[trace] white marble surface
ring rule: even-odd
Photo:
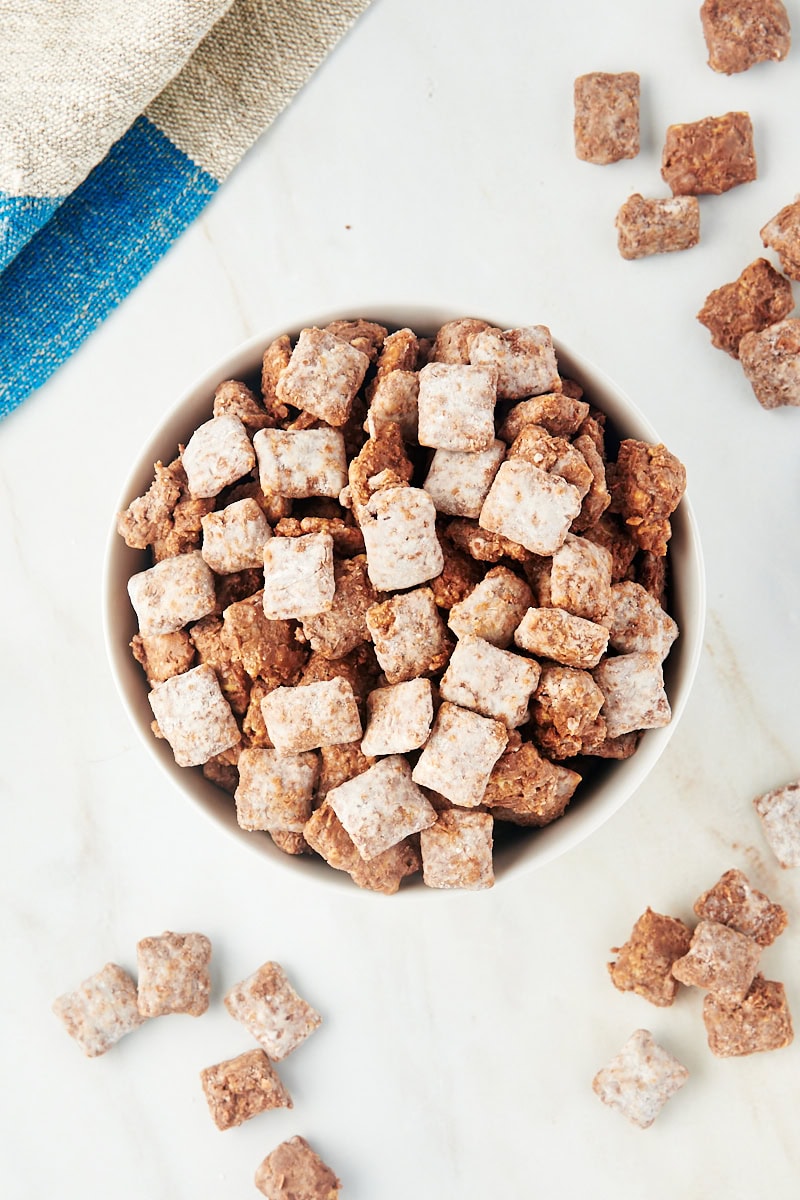
[[[696,0],[479,4],[473,0],[379,0],[235,173],[199,221],[85,347],[0,429],[3,754],[0,762],[3,946],[0,1193],[7,1198],[198,1200],[252,1196],[254,1167],[282,1138],[302,1132],[342,1175],[346,1200],[623,1199],[794,1197],[799,1172],[800,1046],[742,1060],[714,1060],[706,1046],[697,993],[664,1010],[611,988],[604,962],[645,906],[690,918],[693,898],[734,865],[788,908],[792,927],[763,957],[768,977],[783,979],[800,1018],[800,872],[780,871],[762,840],[750,798],[798,775],[798,463],[800,411],[762,412],[734,361],[713,349],[694,315],[710,289],[734,278],[760,251],[758,228],[796,193],[800,44],[786,61],[726,79],[706,67]],[[257,329],[328,307],[349,311],[387,302],[420,302],[543,322],[602,366],[632,396],[686,465],[705,546],[709,599],[705,653],[686,715],[653,775],[613,821],[565,858],[486,893],[403,900],[325,891],[266,868],[189,807],[160,775],[125,719],[106,664],[99,614],[104,547],[122,479],[159,413],[196,374]],[[85,1060],[50,1012],[51,1000],[111,959],[133,969],[137,938],[169,929],[205,931],[215,943],[213,1006],[205,1017],[156,1020],[97,1061]],[[754,119],[760,180],[702,203],[703,244],[690,252],[627,264],[617,256],[612,218],[630,191],[662,195],[658,156],[666,124],[746,108]],[[268,957],[279,959],[325,1016],[325,1025],[283,1068],[296,1105],[220,1135],[211,1124],[197,1080],[198,1069],[249,1047],[221,1004],[222,991]],[[590,69],[639,70],[643,83],[643,150],[638,159],[602,169],[577,162],[571,147],[572,78]],[[691,1080],[647,1133],[637,1130],[596,1101],[589,1081],[636,1027],[647,1026],[691,1069]]]

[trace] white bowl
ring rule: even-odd
[[[580,787],[564,816],[542,829],[526,829],[495,849],[495,871],[498,882],[545,864],[580,843],[622,807],[652,771],[667,746],[686,705],[701,655],[705,615],[705,584],[699,533],[689,498],[685,495],[672,519],[673,536],[669,544],[671,579],[671,611],[681,631],[665,663],[665,685],[673,712],[670,725],[645,732],[634,755],[627,760],[599,762],[596,776]],[[200,768],[178,768],[167,743],[152,736],[147,683],[128,646],[138,626],[125,589],[130,576],[148,565],[147,553],[128,548],[117,533],[115,513],[108,544],[104,580],[104,628],[111,669],[124,706],[145,747],[179,791],[218,826],[263,857],[265,864],[301,873],[308,879],[358,892],[346,874],[333,870],[317,857],[287,855],[277,849],[267,834],[247,832],[238,827],[233,798],[205,779]],[[258,374],[264,348],[275,337],[286,332],[296,335],[303,327],[324,325],[343,316],[363,316],[395,329],[407,326],[422,334],[432,334],[444,322],[465,314],[430,309],[387,306],[384,311],[315,314],[264,332],[246,342],[203,375],[176,402],[141,451],[121,492],[119,511],[150,486],[155,460],[170,461],[195,428],[210,417],[214,390],[219,381]],[[618,435],[655,443],[661,441],[653,427],[627,396],[598,368],[554,338],[560,369],[583,385],[589,399],[607,415]],[[416,876],[402,885],[401,892],[429,891]],[[507,329],[526,322],[491,320],[494,325]]]

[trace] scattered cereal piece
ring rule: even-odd
[[[496,399],[496,371],[491,367],[459,364],[429,363],[419,373],[418,418],[418,438],[420,445],[452,451],[475,452],[489,449],[494,441],[494,410]]]
[[[364,755],[396,755],[420,748],[428,738],[433,717],[433,700],[430,680],[426,678],[418,678],[386,687],[374,689],[367,698],[368,720],[361,746]]]
[[[739,344],[739,355],[745,375],[750,383],[757,399],[764,408],[771,409],[785,405],[800,406],[800,318],[788,318],[761,331],[745,334]]]
[[[698,244],[700,239],[700,207],[695,195],[677,195],[670,198],[646,198],[635,192],[620,207],[615,220],[618,238],[619,253],[625,260],[634,260],[654,254],[686,250]]]
[[[516,629],[532,602],[532,593],[527,584],[506,567],[500,566],[489,570],[464,599],[451,607],[448,622],[449,626],[460,638],[470,633],[504,650],[510,645]]]
[[[256,1171],[255,1186],[270,1200],[337,1200],[341,1183],[334,1173],[300,1136],[296,1136],[282,1143],[265,1158]]]
[[[214,611],[216,600],[213,575],[198,550],[165,559],[154,566],[132,576],[128,582],[128,593],[138,619],[140,634],[149,636],[174,632]]]
[[[203,559],[213,572],[220,574],[229,574],[251,568],[260,568],[263,564],[263,545],[273,534],[261,508],[253,499],[245,498],[202,517],[203,539],[201,551]]]
[[[176,763],[180,766],[200,765],[239,742],[240,732],[230,706],[222,692],[213,669],[203,664],[156,685],[149,694],[148,699],[161,732],[172,748]]]
[[[429,580],[441,572],[444,560],[435,529],[436,511],[433,501],[423,489],[407,487],[393,487],[376,492],[362,510],[360,521],[366,550],[369,576],[374,587],[382,591],[411,587]]]
[[[388,423],[398,424],[404,440],[412,444],[418,441],[418,407],[419,377],[415,371],[397,369],[377,378],[367,414],[367,431],[372,439]]]
[[[137,943],[138,977],[138,1007],[142,1016],[148,1018],[177,1013],[199,1016],[206,1012],[209,1004],[211,943],[207,937],[198,933],[179,934],[168,931],[159,936],[144,938]]]
[[[151,686],[187,670],[194,664],[195,648],[188,634],[183,630],[173,632],[145,637],[137,633],[130,644],[135,659],[140,663]]]
[[[766,980],[762,973],[757,973],[744,999],[738,1003],[720,995],[710,993],[705,996],[703,1006],[703,1018],[711,1051],[717,1057],[741,1056],[784,1048],[793,1041],[792,1021],[783,984]]]
[[[438,512],[461,517],[477,518],[492,482],[505,455],[505,443],[495,439],[487,449],[471,453],[437,449],[433,457],[423,487],[431,497]]]
[[[586,669],[597,666],[606,651],[609,639],[608,629],[604,626],[559,608],[529,608],[514,634],[514,640],[518,645],[532,653],[565,666]]]
[[[422,831],[420,838],[424,884],[435,888],[477,890],[491,887],[494,883],[492,856],[493,837],[493,817],[485,812],[468,812],[449,809],[439,813],[435,824]]]
[[[258,461],[260,485],[265,492],[273,492],[289,498],[299,498],[319,496],[337,497],[347,482],[347,463],[343,435],[338,429],[324,428],[291,431],[276,429],[266,429],[256,434],[253,443]]]
[[[309,844],[332,868],[346,872],[357,886],[389,895],[397,892],[403,879],[420,871],[421,859],[416,838],[407,838],[368,861],[364,860],[332,809],[327,803],[323,803],[313,814],[306,826],[305,836]]]
[[[687,1081],[690,1073],[678,1060],[655,1041],[649,1031],[641,1029],[634,1032],[617,1055],[594,1078],[592,1087],[602,1102],[619,1112],[634,1124],[644,1129],[652,1125],[664,1105]]]
[[[686,487],[686,473],[683,464],[661,444],[649,445],[635,439],[623,439],[620,446],[611,484],[611,511],[622,515],[632,537],[641,548],[663,556],[672,533],[669,518],[680,502]]]
[[[334,559],[335,590],[332,604],[329,610],[304,618],[302,622],[304,633],[312,649],[332,659],[342,658],[360,644],[371,639],[366,622],[366,613],[379,599],[367,576],[367,560],[363,554],[344,561]]]
[[[556,356],[549,328],[542,324],[503,331],[490,329],[480,332],[473,341],[470,351],[470,364],[497,369],[497,399],[517,400],[561,390],[561,379],[558,373]]]
[[[668,127],[662,157],[662,177],[675,195],[720,194],[737,185],[755,180],[757,175],[752,126],[749,114],[745,112],[730,112],[719,117],[709,117],[693,123],[677,124]]]
[[[335,677],[330,680],[291,687],[279,687],[265,696],[261,702],[262,711],[270,739],[281,754],[296,754],[323,746],[354,741],[362,736],[362,727],[351,684],[343,678]]]
[[[366,621],[374,643],[376,656],[390,684],[398,683],[440,670],[448,660],[451,648],[444,625],[436,607],[431,588],[418,588],[412,591],[400,594],[367,610]]]
[[[265,615],[272,620],[299,618],[315,615],[332,609],[335,590],[335,581],[333,561],[333,539],[329,533],[314,533],[292,538],[275,537],[266,542],[263,549],[264,567],[263,607]]]
[[[636,922],[629,938],[623,946],[611,948],[617,960],[607,965],[614,986],[621,991],[633,991],[658,1007],[673,1005],[679,983],[672,973],[673,962],[687,954],[692,938],[692,931],[679,919],[657,913],[649,907]]]
[[[508,730],[503,724],[443,701],[439,709],[432,733],[412,773],[414,781],[444,796],[454,804],[471,808],[480,805],[493,767],[508,743]]]
[[[368,355],[328,331],[312,328],[301,331],[288,364],[276,380],[275,393],[280,401],[310,413],[336,427],[344,425],[350,414],[354,399],[362,383],[370,361]]]
[[[436,813],[423,793],[412,780],[411,767],[401,755],[395,755],[382,759],[367,771],[329,791],[326,799],[364,859],[368,861],[411,835],[431,825],[436,819]]]
[[[791,42],[789,17],[781,0],[705,0],[700,10],[703,32],[709,54],[708,63],[713,70],[728,75],[745,71],[757,63],[786,59]]]
[[[614,738],[634,730],[658,728],[670,724],[671,710],[664,686],[660,654],[650,652],[638,652],[605,659],[592,673],[604,697],[602,715],[606,721],[608,736]]]
[[[319,1027],[323,1019],[292,987],[282,967],[277,962],[266,962],[246,979],[229,990],[224,999],[225,1006],[232,1017],[240,1022],[259,1043],[273,1061],[280,1061],[285,1058]]]
[[[772,267],[766,259],[758,258],[743,270],[738,279],[711,292],[697,316],[698,320],[711,331],[712,345],[725,351],[737,359],[739,343],[746,333],[761,330],[785,318],[794,307],[794,300],[790,283]]]
[[[557,475],[551,474],[520,458],[514,458],[501,464],[481,511],[479,522],[481,527],[518,543],[534,553],[542,555],[552,555],[563,544],[571,521],[581,510],[581,496],[577,489]]]
[[[754,800],[754,805],[761,821],[763,833],[781,867],[788,868],[800,866],[800,781],[788,784],[761,795]]]
[[[96,1057],[105,1053],[124,1036],[140,1026],[145,1019],[138,1010],[136,983],[120,966],[109,962],[99,971],[82,982],[75,991],[60,996],[53,1004],[53,1012],[63,1023],[67,1031],[88,1057]]]
[[[694,910],[698,917],[725,925],[752,938],[762,947],[770,945],[785,929],[788,919],[786,911],[779,905],[771,902],[765,894],[751,887],[747,877],[738,869],[731,869],[724,873],[718,882],[710,889],[702,894],[694,904]]]
[[[319,770],[319,761],[316,754],[308,752],[292,755],[281,755],[275,750],[256,748],[244,748],[238,759],[239,783],[235,795],[238,822],[241,828],[253,831],[262,830],[301,833],[312,811],[312,797]]]
[[[538,664],[517,654],[501,649],[474,635],[466,634],[457,643],[439,686],[441,697],[460,707],[473,710],[502,722],[511,730],[527,721],[530,698],[539,681],[540,669]]]
[[[596,72],[580,76],[574,81],[574,134],[576,156],[583,161],[603,165],[635,157],[639,154],[639,113],[640,83],[639,74],[632,72],[613,74]]]
[[[688,952],[673,963],[673,974],[680,982],[704,988],[738,1002],[744,998],[755,975],[762,948],[751,938],[717,922],[701,920],[694,931]]]
[[[778,254],[783,272],[791,279],[800,280],[800,197],[784,207],[772,218],[764,226],[759,232],[764,245],[772,249]]]
[[[239,1125],[262,1112],[278,1108],[293,1108],[290,1095],[263,1050],[254,1049],[200,1071],[201,1082],[212,1117],[218,1129],[225,1130]]]
[[[578,397],[572,397],[563,392],[541,394],[516,403],[507,413],[498,433],[498,437],[509,444],[513,443],[526,425],[540,426],[553,436],[568,437],[576,434],[582,422],[589,414],[589,405]]]
[[[249,473],[255,464],[255,454],[246,430],[239,418],[222,414],[199,426],[192,435],[181,456],[191,495],[200,498],[209,498],[217,495],[226,487]]]
[[[609,608],[603,620],[609,631],[609,644],[620,653],[648,652],[657,654],[662,661],[666,657],[679,632],[677,624],[653,597],[637,582],[625,581],[612,586]]]

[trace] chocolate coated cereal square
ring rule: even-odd
[[[709,54],[708,63],[713,70],[728,75],[745,71],[757,63],[784,60],[791,45],[790,23],[786,9],[781,0],[704,0],[700,12],[704,36]]]
[[[218,574],[228,574],[252,568],[261,568],[263,564],[263,546],[272,535],[272,531],[261,508],[253,498],[244,498],[223,508],[202,517],[203,539],[201,551],[204,560],[211,570]]]
[[[550,330],[545,325],[535,325],[502,331],[490,328],[479,332],[472,342],[470,349],[470,364],[497,369],[497,398],[515,400],[531,397],[540,394],[560,391],[562,386]]]
[[[52,1009],[87,1057],[96,1057],[105,1053],[124,1036],[140,1026],[146,1019],[140,1014],[137,1004],[137,989],[133,979],[118,964],[108,963],[99,971],[82,982],[78,988],[57,998]]]
[[[668,127],[662,157],[662,177],[675,195],[721,194],[733,187],[756,179],[757,168],[753,142],[753,130],[749,114],[745,112],[730,112],[718,117],[708,117],[693,123],[677,124]]]
[[[301,833],[311,813],[313,792],[319,772],[319,757],[311,751],[294,755],[281,755],[275,750],[256,748],[244,748],[238,758],[239,781],[235,794],[238,824],[244,829]]]
[[[560,608],[550,607],[536,608],[532,607],[527,610],[514,635],[517,644],[531,653],[569,667],[587,669],[597,666],[606,650],[609,638],[608,629],[603,625],[575,615]]]
[[[682,983],[697,986],[722,995],[736,1002],[743,1000],[755,976],[762,948],[751,938],[717,922],[701,920],[694,931],[689,949],[685,955],[675,961],[672,967],[673,975]]]
[[[698,917],[726,925],[752,938],[762,947],[770,945],[784,930],[788,921],[787,912],[779,905],[774,903],[764,894],[751,886],[745,874],[736,868],[725,872],[716,884],[698,898],[694,905],[694,910]]]
[[[293,1104],[289,1093],[263,1050],[255,1049],[204,1069],[199,1075],[211,1115],[218,1129],[223,1130],[238,1126],[262,1112],[278,1108],[292,1108]]]
[[[739,344],[739,355],[744,372],[760,404],[767,410],[786,405],[800,406],[800,318],[787,318],[761,331],[745,334]]]
[[[215,673],[210,666],[203,664],[154,686],[148,697],[154,715],[162,734],[169,743],[179,766],[199,765],[235,745],[240,739],[240,732],[230,706],[222,693]]]
[[[679,919],[657,913],[648,907],[645,912],[636,922],[629,938],[623,946],[612,948],[617,959],[607,965],[613,984],[619,991],[632,991],[657,1006],[670,1006],[674,1001],[679,983],[672,973],[672,964],[688,952],[692,937],[692,931]]]
[[[128,592],[138,619],[140,634],[148,636],[174,632],[214,611],[216,600],[213,574],[198,550],[166,558],[152,567],[133,575],[128,581]]]
[[[330,332],[310,327],[301,332],[287,365],[278,376],[274,391],[278,400],[307,412],[333,426],[342,426],[348,419],[356,394],[361,386],[370,361],[368,355]]]
[[[439,686],[442,698],[461,707],[473,710],[502,722],[511,730],[527,721],[530,698],[539,681],[540,666],[528,658],[500,648],[469,633],[458,641]]]
[[[318,496],[337,497],[347,482],[347,464],[344,439],[341,431],[331,428],[297,430],[264,429],[256,435],[253,443],[258,460],[260,485],[265,492],[272,492],[288,498],[304,498]]]
[[[198,933],[179,934],[167,931],[160,936],[144,938],[137,943],[138,977],[138,1007],[143,1017],[154,1017],[177,1013],[199,1016],[206,1012],[209,1004],[211,943],[207,937]]]
[[[412,773],[414,781],[444,796],[454,804],[467,808],[480,806],[493,767],[508,743],[508,731],[502,723],[479,715],[444,701],[439,709],[432,733]]]
[[[772,249],[778,254],[782,270],[791,279],[800,281],[800,196],[784,207],[772,218],[764,226],[759,232],[764,245]]]
[[[337,675],[332,679],[291,687],[279,687],[262,698],[261,707],[269,738],[281,754],[295,754],[330,745],[352,742],[362,737],[362,727],[351,683]]]
[[[452,604],[447,624],[459,638],[472,633],[504,650],[510,645],[516,629],[533,601],[531,590],[527,583],[504,566],[491,568],[462,601]]]
[[[408,487],[389,487],[375,492],[360,512],[359,518],[366,551],[369,578],[375,588],[384,591],[411,587],[429,580],[440,574],[444,564],[443,553],[436,534],[436,511],[433,501],[425,490]]]
[[[223,489],[249,473],[255,465],[255,455],[252,444],[243,423],[236,417],[222,414],[199,426],[192,435],[183,452],[181,458],[191,495],[200,498],[216,497]]]
[[[725,351],[737,359],[739,343],[746,333],[761,330],[785,318],[795,305],[790,282],[777,272],[765,258],[758,258],[743,270],[737,280],[714,290],[708,296],[697,317],[711,332],[712,345]]]
[[[479,890],[493,886],[494,878],[492,858],[493,833],[493,818],[489,813],[460,811],[455,809],[440,811],[435,824],[421,832],[420,839],[424,883],[429,887],[451,889]]]
[[[699,203],[695,196],[676,195],[670,198],[646,198],[635,192],[621,205],[615,220],[619,253],[625,260],[634,260],[654,254],[685,250],[698,244],[700,237],[700,212]]]
[[[256,1171],[255,1186],[269,1200],[337,1200],[341,1184],[334,1173],[300,1136],[296,1136],[282,1143],[265,1158]]]
[[[784,986],[778,982],[766,980],[760,972],[755,977],[746,996],[740,1003],[710,992],[704,999],[703,1016],[710,1050],[717,1057],[741,1056],[783,1048],[793,1041],[793,1027]]]
[[[433,717],[432,687],[428,678],[418,678],[393,685],[374,689],[367,698],[368,720],[361,746],[364,755],[387,755],[402,754],[421,747],[428,738]]]
[[[658,728],[670,724],[671,710],[664,686],[660,654],[650,652],[636,652],[605,659],[592,673],[605,698],[601,712],[607,724],[608,736],[612,738],[640,729]]]
[[[431,825],[436,819],[436,813],[422,791],[412,780],[411,767],[401,755],[393,755],[382,759],[368,770],[328,792],[326,799],[364,859],[369,861],[409,836]]]
[[[433,457],[423,487],[431,497],[438,512],[449,515],[472,518],[478,517],[491,484],[504,457],[506,448],[502,441],[494,440],[487,449],[471,453],[437,449]]]
[[[400,594],[367,610],[366,621],[373,640],[378,661],[390,684],[400,683],[441,669],[448,660],[451,648],[431,588],[418,588],[409,592]]]
[[[603,165],[638,156],[639,151],[639,116],[640,82],[639,75],[633,72],[615,74],[595,72],[576,77],[574,84],[574,134],[576,156],[583,161]]]
[[[283,968],[277,963],[269,961],[264,964],[245,980],[231,988],[224,998],[225,1005],[232,1017],[241,1023],[263,1048],[272,1060],[279,1061],[285,1058],[320,1026],[322,1019],[318,1012],[298,995],[290,983]]]
[[[552,555],[564,542],[572,519],[577,516],[581,508],[581,497],[578,490],[559,476],[542,470],[521,458],[514,458],[501,464],[481,511],[479,523],[482,528],[516,542],[535,554]]]
[[[457,452],[474,452],[488,450],[494,443],[494,409],[497,397],[496,390],[497,372],[492,366],[436,363],[428,363],[419,373],[418,418],[418,438],[420,445]]]
[[[329,533],[319,532],[292,538],[275,537],[266,542],[263,551],[264,573],[263,605],[266,618],[276,620],[307,617],[330,610],[334,600],[335,582],[333,559],[333,539]]]

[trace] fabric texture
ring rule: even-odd
[[[0,75],[0,419],[46,379],[133,288],[202,209],[251,144],[297,92],[371,0],[58,0],[0,0],[6,68]]]

